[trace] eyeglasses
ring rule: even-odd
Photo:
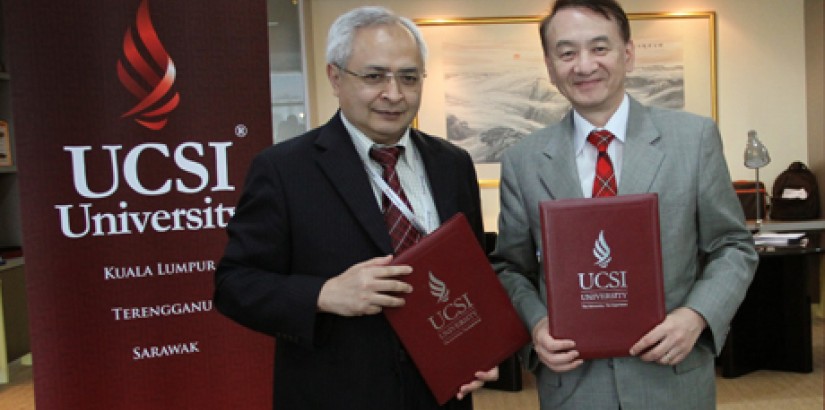
[[[395,72],[387,70],[377,71],[360,74],[349,70],[339,65],[335,64],[336,67],[344,72],[360,79],[366,85],[372,87],[384,85],[390,81],[390,78],[395,78],[397,83],[404,87],[411,88],[417,86],[426,75],[425,73],[421,73],[414,69],[400,70]]]

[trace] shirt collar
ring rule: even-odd
[[[340,115],[342,122],[350,135],[360,158],[365,164],[369,164],[373,163],[369,156],[370,149],[374,146],[386,146],[374,142],[350,122],[346,118],[342,111]],[[404,147],[399,160],[406,162],[408,162],[407,157],[410,151],[411,140],[409,136],[410,130],[408,126],[398,143],[392,146],[397,146]]]
[[[626,133],[629,114],[629,96],[625,94],[621,103],[617,110],[611,117],[603,128],[613,133],[616,138],[623,143],[626,141]],[[589,133],[595,129],[600,128],[595,126],[574,110],[573,115],[574,128],[573,132],[575,152],[580,153],[583,148]]]

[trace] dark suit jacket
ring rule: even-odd
[[[429,395],[429,391],[409,391],[422,381],[404,353],[396,336],[383,315],[345,317],[317,312],[317,299],[323,283],[358,262],[392,253],[390,238],[366,171],[340,118],[337,114],[327,124],[291,140],[269,147],[255,158],[248,173],[244,192],[228,227],[229,241],[216,273],[215,305],[220,312],[247,327],[277,337],[274,401],[276,409],[400,409],[403,395]],[[483,234],[479,194],[475,170],[468,154],[445,140],[411,130],[411,137],[423,160],[438,213],[442,221],[459,212],[464,212],[482,242]]]

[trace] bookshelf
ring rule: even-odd
[[[20,210],[20,198],[17,171],[17,162],[15,156],[15,139],[12,115],[11,93],[12,77],[9,70],[8,53],[7,45],[5,41],[5,27],[3,23],[2,9],[0,9],[0,121],[4,122],[0,124],[0,255],[9,248],[22,247],[22,240]]]

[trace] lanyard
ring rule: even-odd
[[[422,235],[426,235],[427,231],[418,219],[409,208],[401,199],[396,192],[392,190],[383,178],[376,173],[374,169],[367,165],[366,167],[371,177],[380,189],[411,223]]]

